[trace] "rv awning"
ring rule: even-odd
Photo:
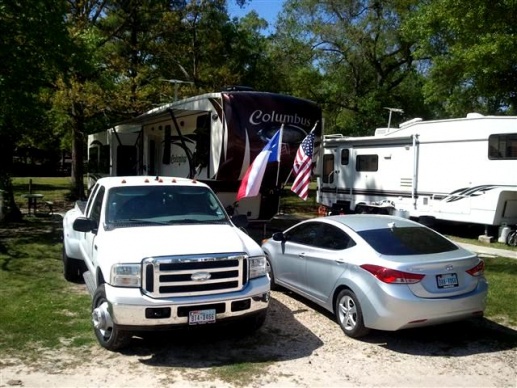
[[[179,118],[192,115],[198,115],[201,113],[206,113],[205,111],[201,110],[182,109],[176,108],[172,108],[172,104],[167,104],[162,106],[155,108],[136,117],[129,119],[117,124],[116,127],[123,126],[141,126],[145,124],[151,124],[156,122],[160,122],[167,119],[171,119],[170,109],[176,118]]]

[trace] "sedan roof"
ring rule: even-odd
[[[416,227],[421,225],[407,219],[399,217],[386,215],[356,214],[354,215],[338,215],[321,218],[322,220],[333,221],[340,223],[348,227],[357,232],[368,230],[380,229],[396,227]]]

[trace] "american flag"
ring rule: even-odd
[[[291,191],[297,194],[301,199],[305,200],[307,199],[312,167],[312,159],[314,148],[314,130],[312,130],[301,143],[296,155],[293,167],[293,170],[296,176],[292,186]]]

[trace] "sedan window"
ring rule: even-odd
[[[378,252],[385,255],[411,255],[430,254],[446,252],[457,250],[457,246],[430,229],[422,227],[394,227],[390,228],[368,230],[357,232],[361,237]]]
[[[320,224],[320,234],[319,238],[316,242],[317,246],[321,248],[333,250],[340,250],[352,247],[357,244],[342,230],[332,225],[324,224]]]
[[[317,224],[313,223],[303,223],[290,230],[285,234],[286,240],[292,242],[305,245],[314,245],[318,237],[316,227],[317,229]]]
[[[343,231],[335,226],[319,222],[308,222],[300,225],[286,233],[286,238],[288,241],[330,250],[340,250],[348,248],[355,245],[355,242]]]

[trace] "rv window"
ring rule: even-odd
[[[149,153],[147,171],[148,175],[154,175],[156,174],[155,170],[156,144],[154,140],[149,140],[148,147]]]
[[[517,134],[498,134],[489,136],[489,146],[488,155],[489,159],[517,159]]]
[[[323,183],[333,183],[334,177],[333,178],[334,164],[334,155],[332,154],[325,154],[323,157],[323,166],[322,177]]]
[[[135,146],[131,146],[119,145],[117,149],[116,174],[120,176],[127,175],[137,175],[137,149]]]
[[[348,165],[349,163],[349,150],[347,149],[343,149],[341,152],[341,165]]]
[[[356,171],[378,171],[378,155],[372,155],[374,154],[370,155],[358,155],[356,159]]]
[[[171,162],[171,128],[170,124],[165,126],[164,137],[164,146],[162,158],[162,163],[165,164],[170,164]],[[162,129],[160,125],[159,130],[161,130]]]
[[[90,173],[98,173],[109,174],[109,159],[110,145],[105,145],[96,144],[89,148],[88,171]]]
[[[194,130],[196,145],[195,151],[193,156],[194,162],[194,167],[197,168],[201,167],[201,168],[209,166],[210,148],[210,113],[204,114],[196,118],[196,129]]]
[[[94,172],[98,172],[99,156],[99,151],[100,147],[95,146],[90,148],[89,151],[88,168],[88,172],[92,173]]]

